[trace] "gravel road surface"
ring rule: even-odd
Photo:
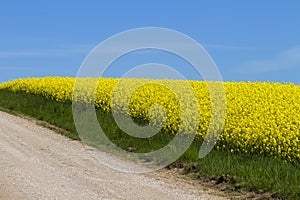
[[[200,189],[175,182],[166,181],[155,177],[159,177],[159,173],[155,172],[155,176],[147,174],[136,174],[120,172],[110,168],[97,161],[90,151],[99,156],[105,156],[109,159],[113,159],[118,163],[118,157],[86,147],[78,141],[73,141],[50,130],[37,125],[35,121],[11,115],[4,112],[0,112],[0,199],[80,199],[122,199],[126,200],[141,199],[157,199],[161,200],[166,199],[209,199],[216,200],[225,198],[215,196]],[[122,161],[124,165],[127,162]]]

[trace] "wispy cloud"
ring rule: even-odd
[[[195,53],[195,49],[196,43],[183,43],[180,41],[178,42],[174,42],[170,43],[166,42],[162,43],[156,43],[158,44],[153,43],[153,47],[163,47],[163,49],[172,51],[187,52],[191,52]],[[133,51],[135,50],[136,46],[144,46],[143,45],[139,43],[134,41],[122,41],[122,43],[116,43],[112,45],[108,46],[105,47],[103,51],[101,51],[101,53],[106,54],[113,54],[123,52],[124,49],[128,50],[129,49]],[[242,51],[253,50],[250,47],[236,46],[217,44],[205,44],[199,43],[204,49],[208,49],[227,50],[233,50]],[[145,51],[144,52],[142,48],[140,50],[140,47],[136,53],[143,54],[154,54],[159,53],[159,48],[158,51]],[[144,45],[145,47],[147,46],[148,48],[149,44],[146,45]],[[146,47],[144,50],[147,49]]]
[[[79,55],[86,55],[93,47],[94,46],[86,45],[79,45],[77,46],[73,46],[57,48],[47,49],[33,49],[21,50],[1,51],[0,49],[0,58],[12,58],[31,57],[61,57]]]
[[[235,69],[235,72],[252,74],[258,73],[273,72],[277,72],[300,67],[300,45],[282,52],[276,57],[272,59],[261,60],[257,60],[249,61],[243,64],[239,67]]]
[[[90,51],[96,47],[96,45],[71,45],[73,46],[67,45],[69,46],[58,47],[60,48],[38,49],[13,50],[5,51],[7,50],[0,50],[0,58],[20,58],[49,57],[60,57],[75,56],[82,55],[87,56]],[[232,50],[250,50],[246,47],[215,44],[201,44],[205,49],[209,49]],[[120,48],[123,46],[129,47],[133,45],[132,42],[128,42],[124,44],[118,44],[107,47],[103,53],[109,54],[113,53],[120,52]],[[174,43],[166,45],[171,49],[175,49],[183,51],[189,51],[194,49],[190,45],[183,43]],[[148,53],[155,53],[149,51]]]
[[[215,44],[203,44],[203,47],[208,48],[214,49],[227,50],[249,50],[252,48],[240,46],[229,45]]]
[[[37,68],[25,66],[1,66],[0,64],[0,71],[13,71],[26,70],[30,70],[35,69]]]

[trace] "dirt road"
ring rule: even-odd
[[[0,199],[125,199],[195,199],[225,199],[220,197],[214,196],[195,188],[187,187],[183,184],[159,180],[147,174],[135,174],[120,172],[107,167],[99,162],[91,155],[89,151],[93,151],[100,156],[107,156],[107,159],[114,159],[118,162],[117,157],[86,147],[78,141],[73,141],[52,131],[37,125],[33,120],[29,120],[2,112],[0,112]]]

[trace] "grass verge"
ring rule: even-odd
[[[261,199],[300,199],[300,163],[287,163],[282,161],[260,156],[254,156],[239,154],[235,154],[214,150],[207,156],[202,159],[197,158],[201,143],[197,137],[187,151],[174,163],[167,167],[172,168],[181,168],[182,173],[191,175],[196,179],[206,180],[212,187],[221,186],[222,190],[238,193],[242,191],[253,191],[257,194],[270,194],[268,195],[261,195]],[[77,134],[72,114],[72,107],[71,103],[60,103],[30,94],[20,93],[15,93],[5,90],[0,90],[0,109],[6,111],[16,114],[27,115],[46,122],[41,124],[73,139],[80,139]],[[98,120],[108,137],[113,143],[122,148],[127,150],[139,152],[148,152],[162,147],[168,143],[173,137],[165,133],[161,132],[157,135],[149,139],[142,139],[131,137],[119,129],[110,113],[104,113],[98,110],[97,113]],[[54,124],[57,128],[50,126]]]

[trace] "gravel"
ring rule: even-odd
[[[199,187],[193,187],[173,181],[165,181],[156,177],[160,176],[158,172],[153,172],[152,174],[134,174],[117,171],[104,165],[96,159],[94,155],[101,156],[118,163],[122,159],[115,156],[87,147],[78,141],[71,140],[52,131],[37,125],[35,120],[30,120],[20,117],[15,116],[0,111],[0,199],[105,199],[118,199],[122,200],[147,199],[209,199],[217,200],[226,198],[210,194]],[[122,164],[132,165],[132,163],[126,163],[123,159]]]

